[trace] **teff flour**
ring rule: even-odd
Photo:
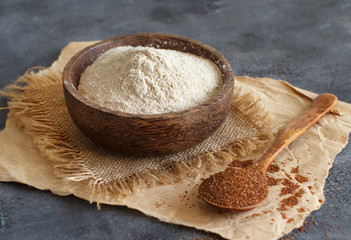
[[[222,84],[222,77],[221,72],[217,66],[209,60],[189,53],[185,53],[178,51],[152,48],[150,47],[136,47],[126,46],[111,49],[103,54],[98,58],[82,73],[78,90],[81,94],[91,101],[107,108],[124,112],[139,114],[151,114],[164,113],[184,110],[198,105],[203,103],[215,95]]]

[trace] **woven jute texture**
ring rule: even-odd
[[[36,73],[30,71],[25,74],[14,84],[8,87],[3,94],[10,98],[9,107],[17,122],[25,131],[31,135],[41,154],[48,158],[53,165],[57,176],[76,181],[88,180],[88,186],[92,194],[102,194],[125,195],[132,192],[135,187],[141,188],[151,186],[155,184],[164,184],[179,180],[185,174],[192,174],[204,169],[230,162],[233,158],[244,155],[257,149],[272,138],[271,122],[264,108],[249,94],[244,94],[236,87],[235,96],[229,114],[223,123],[213,135],[200,144],[185,151],[162,157],[129,157],[114,153],[96,145],[83,135],[70,118],[65,102],[61,82],[62,69],[41,69]]]

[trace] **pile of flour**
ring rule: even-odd
[[[207,59],[191,54],[178,51],[152,48],[153,47],[138,47],[124,46],[111,49],[100,56],[88,67],[84,71],[81,76],[78,91],[89,100],[97,104],[113,110],[137,114],[152,114],[165,113],[184,110],[198,105],[203,103],[215,95],[222,85],[222,75],[220,70],[214,63]]]

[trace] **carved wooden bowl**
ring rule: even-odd
[[[234,76],[230,65],[223,55],[213,48],[203,43],[187,38],[169,34],[157,33],[140,33],[121,36],[105,40],[85,48],[72,57],[65,67],[63,73],[63,86],[67,107],[72,119],[83,134],[96,143],[115,152],[127,155],[138,156],[157,156],[169,154],[184,150],[202,142],[212,134],[220,125],[228,113],[233,96],[234,86]],[[134,46],[148,46],[157,48],[177,50],[187,52],[207,58],[214,62],[222,70],[223,80],[223,86],[217,95],[203,104],[183,111],[160,114],[145,115],[141,114],[132,114],[108,109],[91,102],[81,95],[77,90],[81,74],[99,55],[112,48],[129,45]]]

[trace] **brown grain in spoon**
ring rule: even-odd
[[[266,174],[267,169],[281,151],[293,141],[308,130],[324,116],[333,109],[337,101],[337,97],[331,94],[326,93],[318,96],[311,104],[304,113],[287,125],[281,132],[273,144],[261,158],[254,164],[246,168],[238,169],[229,167],[222,172],[217,173],[204,180],[199,187],[199,194],[202,199],[215,206],[222,208],[240,210],[249,210],[258,206],[264,201],[268,194],[268,186]]]

